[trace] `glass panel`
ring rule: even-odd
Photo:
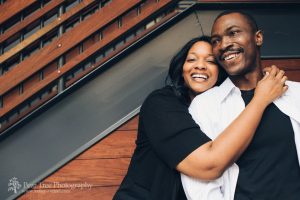
[[[79,0],[68,0],[70,1],[66,1],[65,8],[65,12],[67,12],[72,8],[78,4],[79,4]]]
[[[21,20],[21,16],[20,15],[16,15],[18,16],[13,16],[15,17],[11,18],[4,23],[3,22],[2,29],[3,27],[3,32],[4,32],[10,29],[14,26],[18,24]]]
[[[69,20],[64,26],[64,31],[67,32],[68,31],[78,24],[79,24],[80,20],[80,18],[81,17],[77,16],[76,17]]]
[[[3,44],[3,51],[4,53],[16,46],[18,43],[19,45],[20,39],[20,34],[17,34],[13,36],[6,40]]]
[[[58,11],[57,9],[52,11],[51,12],[46,14],[44,18],[44,23],[43,21],[44,26],[45,26],[54,21],[58,16]]]
[[[27,27],[24,31],[24,39],[28,38],[30,36],[36,32],[40,29],[40,20],[36,21]]]
[[[41,2],[38,1],[36,2],[23,11],[23,19],[24,19],[30,16],[36,12],[41,8]]]
[[[56,38],[58,37],[58,30],[57,29],[55,30],[51,33],[45,36],[43,40],[43,45],[46,46],[47,45]]]
[[[18,64],[19,64],[20,60],[20,58],[19,54],[15,56],[7,61],[3,64],[3,73],[5,73],[13,68]]]
[[[39,42],[35,42],[35,43],[31,45],[31,46],[27,48],[22,52],[23,54],[23,60],[24,60],[34,53],[38,51],[40,46],[40,43]]]
[[[113,1],[111,0],[102,0],[101,5],[101,7],[103,7],[107,5]]]

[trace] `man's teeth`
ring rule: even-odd
[[[207,75],[201,74],[194,74],[193,73],[192,78],[201,78],[206,79],[209,77]]]
[[[225,57],[224,60],[227,60],[225,61],[230,60],[237,57],[238,55],[238,53],[234,53],[236,54],[231,54]]]

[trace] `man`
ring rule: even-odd
[[[285,199],[292,200],[300,200],[300,169],[299,165],[300,151],[300,83],[288,81],[289,90],[281,97],[268,106],[265,111],[251,143],[235,164],[225,171],[221,177],[212,181],[203,181],[195,179],[182,175],[182,181],[186,194],[189,199],[209,199],[216,200],[220,199],[253,200],[281,200]],[[220,14],[214,22],[212,29],[212,36],[213,54],[220,65],[225,69],[229,76],[220,87],[217,87],[195,98],[190,107],[190,112],[195,120],[200,126],[203,132],[212,137],[226,128],[242,111],[250,101],[254,94],[254,90],[259,80],[263,78],[263,74],[260,56],[260,48],[263,42],[263,36],[262,31],[258,30],[255,20],[248,14],[238,11],[228,11]],[[204,197],[200,195],[201,192],[208,194]],[[208,188],[212,192],[207,192]]]

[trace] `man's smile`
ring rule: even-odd
[[[234,48],[236,49],[230,48],[232,49],[229,49],[223,52],[219,57],[220,62],[227,65],[230,64],[230,65],[241,61],[242,52],[243,54],[244,50],[241,48]]]
[[[225,52],[221,54],[220,59],[222,61],[227,61],[235,59],[243,52],[245,51],[241,48],[240,48],[238,49],[233,50],[233,49],[225,51]]]

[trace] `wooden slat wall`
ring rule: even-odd
[[[135,143],[137,131],[138,116],[132,119],[115,131],[115,132],[98,143],[69,163],[39,184],[33,189],[19,198],[21,200],[41,199],[48,200],[61,199],[65,200],[82,199],[87,199],[91,200],[96,199],[107,200],[111,200],[113,195],[117,189],[127,171],[131,156],[135,147]],[[77,183],[77,184],[84,183],[92,184],[91,188],[88,187],[71,189],[67,187]],[[53,182],[58,182],[62,184],[66,184],[63,188],[58,188]],[[43,185],[51,187],[49,188],[42,188]]]
[[[54,59],[58,57],[77,44],[92,34],[100,28],[108,23],[113,19],[117,17],[122,13],[136,5],[140,0],[131,0],[125,3],[120,0],[114,0],[111,4],[104,8],[102,12],[99,12],[92,16],[93,18],[78,25],[76,28],[81,30],[85,30],[84,32],[74,31],[65,33],[57,42],[50,45],[40,50],[39,54],[34,54],[31,58],[24,61],[10,71],[4,76],[0,76],[0,80],[3,84],[0,85],[0,95],[2,95],[16,85],[23,81],[35,72],[41,69]],[[125,6],[115,6],[121,4]],[[49,55],[45,56],[42,55]],[[98,20],[101,19],[101,21]]]
[[[46,13],[53,9],[65,1],[63,0],[52,0],[46,6],[39,10],[34,13],[27,18],[22,21],[23,22],[13,27],[4,33],[0,38],[0,43],[1,43],[21,30],[44,15],[44,13]],[[0,9],[1,11],[1,7]]]
[[[6,52],[2,55],[0,57],[0,63],[4,62],[27,47],[32,44],[40,38],[50,32],[55,28],[57,27],[73,16],[80,12],[80,11],[94,2],[94,0],[83,0],[82,2],[69,11],[65,13],[57,19],[48,25],[44,27],[17,45],[13,48]],[[52,57],[48,58],[51,59],[51,58]],[[32,62],[31,59],[30,62]],[[42,53],[44,52],[39,52]]]
[[[65,78],[64,87],[68,87],[80,78],[96,68],[116,54],[150,31],[161,23],[169,19],[176,14],[175,9],[169,9],[166,5],[171,4],[175,5],[174,1],[168,0],[148,0],[143,2],[139,0],[131,0],[126,2],[118,0],[114,0],[97,10],[100,5],[94,0],[83,0],[66,12],[47,25],[41,28],[25,39],[10,49],[5,51],[0,57],[0,64],[6,65],[12,58],[16,58],[16,65],[12,68],[5,69],[0,77],[0,98],[1,96],[0,117],[5,119],[3,124],[0,120],[0,133],[26,115],[20,114],[18,109],[22,107],[26,104],[30,105],[25,113],[29,113],[37,106],[31,106],[30,100],[34,95],[38,95],[56,85],[59,78]],[[53,30],[57,31],[57,26],[62,26],[66,28],[66,32],[61,35],[55,37],[51,43],[39,49],[39,42],[44,41],[43,37]],[[127,40],[116,48],[112,42],[125,33],[130,33],[132,30],[133,40]],[[94,54],[103,51],[106,55],[99,61],[93,61],[82,69],[76,72],[76,67],[80,67],[85,62],[93,59]],[[167,8],[161,12],[162,20],[155,21],[154,25],[145,29],[147,21],[154,20],[156,16],[151,17],[152,14],[163,8]],[[15,26],[14,25],[11,30],[17,27],[19,32],[30,17],[35,17],[42,10],[38,10]],[[43,7],[44,13],[50,9],[58,5],[63,6],[60,0],[53,0],[52,4],[48,3]],[[79,22],[79,16],[76,19],[77,13],[82,13],[80,23],[70,30],[67,28],[70,20]],[[37,48],[38,51],[31,53],[29,57],[24,60],[18,59],[21,55],[25,55],[29,46],[33,49]],[[134,34],[136,24],[143,31]],[[104,46],[114,50],[107,55],[104,48]],[[17,117],[13,118],[7,118],[13,112],[17,113]],[[87,9],[92,14],[87,17],[83,17]],[[50,98],[43,96],[42,102],[46,102]],[[1,40],[9,32],[9,31],[0,36]],[[59,64],[58,59],[64,59],[63,63]],[[140,6],[140,13],[136,12]],[[121,25],[118,24],[118,20],[121,20]],[[57,86],[54,92],[58,93]],[[96,9],[94,13],[90,10]],[[58,12],[56,7],[55,13]],[[100,33],[102,36],[100,40]]]
[[[38,0],[17,0],[19,1],[11,0],[7,0],[5,3],[0,6],[0,11],[1,9],[0,16],[0,24],[22,11],[24,9],[36,2]]]
[[[67,187],[57,188],[53,187],[45,189],[37,187],[21,197],[20,200],[41,199],[49,200],[56,199],[62,199],[66,200],[77,199],[92,199],[110,200],[117,189],[127,171],[128,165],[135,146],[135,141],[137,133],[138,116],[129,121],[103,140],[99,142],[82,154],[43,181],[41,185],[54,185],[53,182],[66,183],[70,185],[76,183],[86,183],[94,185],[90,188],[77,189],[71,190]],[[285,70],[290,80],[300,81],[300,59],[279,59],[277,60],[263,60],[263,66],[270,66],[274,64]]]
[[[300,59],[280,59],[276,60],[263,60],[262,64],[263,64],[264,67],[270,66],[273,64],[274,64],[280,68],[284,70],[285,70],[286,75],[288,76],[289,80],[293,81],[297,81],[300,82]]]

